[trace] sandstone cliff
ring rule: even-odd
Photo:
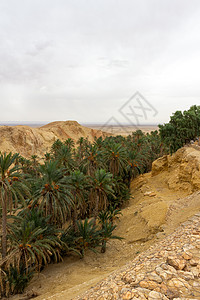
[[[58,139],[63,141],[71,137],[75,142],[81,137],[87,138],[91,141],[93,141],[95,136],[98,137],[102,136],[103,138],[109,134],[103,132],[99,130],[96,130],[82,126],[76,121],[56,121],[58,122],[53,122],[39,128],[32,128],[28,126],[0,126],[0,152],[16,152],[23,156],[28,158],[32,155],[38,155],[40,158],[44,153],[49,151],[53,143]]]
[[[163,173],[165,176],[165,181],[167,184],[169,189],[186,191],[188,193],[192,193],[200,189],[200,146],[191,146],[189,147],[184,147],[180,149],[174,154],[172,156],[168,155],[169,156],[164,156],[155,161],[152,166],[152,176],[154,176]]]

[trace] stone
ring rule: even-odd
[[[196,281],[195,280],[192,284],[193,287],[200,287],[200,283]]]
[[[159,274],[162,280],[168,280],[172,278],[173,277],[173,273],[169,271],[166,271],[162,270],[162,272],[161,270]]]
[[[152,290],[156,289],[158,287],[158,283],[157,283],[154,281],[149,280],[145,281],[144,280],[139,283],[140,287],[145,288]]]
[[[189,262],[191,266],[197,266],[200,262],[200,260],[198,259],[193,258],[193,260],[192,258]]]
[[[132,299],[132,292],[131,291],[127,291],[123,296],[122,294],[122,299],[124,300],[128,300]]]
[[[191,273],[195,276],[193,277],[199,277],[200,272],[199,268],[195,267],[192,267],[191,269]]]
[[[169,282],[168,280],[167,286],[170,287],[177,289],[179,291],[183,292],[187,292],[189,291],[191,287],[184,279],[178,278],[172,278]]]
[[[138,287],[136,288],[135,289],[135,290],[141,293],[147,298],[151,290],[144,288]]]
[[[194,276],[192,272],[182,271],[178,271],[178,274],[179,276],[187,281],[195,279],[194,278]]]
[[[136,299],[146,300],[146,298],[143,292],[140,291],[135,289],[136,290],[132,290],[132,297],[136,297],[135,298]],[[130,298],[133,299],[134,299],[134,298]]]
[[[152,291],[149,293],[148,300],[168,300],[168,298],[163,294],[159,292],[153,291]]]
[[[122,282],[123,280],[125,283],[129,283],[129,284],[136,281],[136,279],[134,275],[130,274],[124,274],[126,275],[122,276],[121,280],[122,278]]]
[[[182,259],[189,260],[192,258],[192,254],[189,252],[183,252],[182,257],[184,258]]]
[[[184,259],[180,259],[174,256],[168,256],[167,259],[167,263],[172,266],[177,270],[181,270],[185,268],[184,267],[186,266],[186,261]]]
[[[148,191],[144,193],[144,197],[145,196],[153,197],[156,196],[156,193],[152,191]]]
[[[150,280],[154,281],[158,283],[161,283],[162,282],[162,278],[158,275],[157,276],[156,272],[153,272],[147,275],[148,280]]]

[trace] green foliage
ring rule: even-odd
[[[68,247],[74,249],[78,250],[82,258],[85,254],[85,251],[88,249],[95,252],[95,248],[99,245],[100,241],[100,231],[99,231],[97,226],[94,226],[94,221],[90,219],[90,222],[87,218],[83,221],[77,221],[77,228],[76,232],[73,227],[69,227],[66,231],[62,236],[62,241],[66,243]]]
[[[124,238],[114,235],[113,234],[114,229],[115,231],[116,225],[112,225],[112,223],[110,223],[110,222],[106,220],[106,222],[105,220],[102,224],[101,234],[100,232],[102,246],[101,248],[101,252],[104,253],[105,253],[106,249],[106,247],[108,240],[113,239],[118,239],[120,240]]]
[[[50,160],[52,161],[46,161],[45,164],[39,167],[40,177],[35,180],[33,188],[33,199],[32,204],[33,206],[38,205],[43,212],[45,216],[51,216],[51,222],[57,224],[55,223],[63,224],[66,220],[70,210],[70,206],[72,205],[72,196],[70,192],[68,180],[64,178],[64,168],[60,168],[58,161]]]
[[[84,215],[86,211],[87,208],[86,199],[88,195],[89,184],[88,181],[88,176],[83,173],[79,170],[74,170],[76,171],[71,172],[69,178],[69,183],[71,191],[72,196],[73,206],[71,207],[71,211],[74,229],[77,230],[78,211],[82,213],[78,214]]]
[[[15,219],[15,222],[9,225],[9,233],[8,238],[10,245],[7,256],[11,258],[6,261],[6,266],[11,265],[18,268],[22,267],[24,271],[28,271],[29,267],[34,265],[34,269],[39,270],[44,265],[51,262],[52,260],[57,261],[61,260],[60,254],[60,250],[62,245],[55,229],[53,230],[47,223],[49,219],[42,217],[40,221],[36,218],[40,217],[40,213],[37,215],[34,211],[34,217],[31,212],[27,217],[23,218],[19,217]]]
[[[9,288],[10,293],[15,294],[20,294],[24,292],[24,288],[25,289],[32,278],[34,274],[34,273],[31,269],[31,268],[27,271],[29,272],[25,272],[21,266],[19,271],[17,267],[15,267],[11,266],[9,270],[10,271],[6,271],[6,276],[5,280],[7,287],[8,290]]]
[[[113,189],[114,185],[113,177],[111,173],[107,172],[103,169],[99,169],[95,172],[94,177],[91,177],[91,181],[92,189],[91,187],[92,194],[94,201],[94,216],[95,220],[96,220],[98,213],[98,211],[102,209],[106,209],[108,205],[108,195],[109,195],[115,198],[114,191]]]
[[[117,208],[117,205],[116,204],[113,206],[110,205],[107,210],[103,210],[99,212],[98,219],[100,224],[104,224],[105,222],[109,222],[113,225],[115,220],[119,219],[119,215],[122,215],[122,213],[121,209]]]
[[[109,170],[113,175],[114,176],[116,175],[120,175],[124,173],[126,168],[128,164],[127,155],[127,149],[123,147],[121,143],[118,143],[110,142],[107,146],[103,152],[104,159],[107,165]]]
[[[114,206],[110,205],[108,209],[109,214],[109,218],[108,218],[112,225],[113,225],[114,221],[119,219],[119,216],[123,214],[122,213],[121,209],[117,208],[117,207],[116,203]]]
[[[170,121],[167,123],[163,125],[159,125],[159,128],[161,139],[169,148],[171,153],[172,153],[178,150],[178,149],[186,144],[192,140],[196,139],[200,134],[200,106],[193,105],[195,106],[191,106],[189,110],[185,111],[182,113],[181,111],[177,111],[170,117]]]

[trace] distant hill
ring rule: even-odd
[[[93,141],[95,136],[98,137],[102,136],[103,138],[109,135],[109,134],[101,131],[82,126],[76,121],[56,121],[58,122],[53,122],[38,128],[34,128],[27,126],[23,125],[11,126],[0,126],[0,152],[16,152],[25,157],[29,157],[35,154],[41,157],[44,153],[49,151],[53,143],[58,139],[63,141],[71,137],[75,142],[81,137],[87,138],[91,141]]]

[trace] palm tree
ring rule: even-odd
[[[101,157],[101,152],[98,148],[97,145],[89,145],[87,149],[85,150],[84,157],[81,162],[81,168],[85,174],[92,176],[97,169],[103,167],[103,165]]]
[[[32,166],[31,166],[36,177],[38,176],[38,172],[37,169],[39,164],[38,161],[38,156],[36,155],[32,155],[31,158],[31,162]]]
[[[103,152],[103,156],[108,166],[109,170],[113,175],[113,176],[118,175],[124,173],[125,170],[128,164],[127,156],[127,152],[125,147],[124,147],[119,143],[110,142]]]
[[[96,252],[95,249],[99,244],[100,242],[100,232],[97,227],[93,224],[93,220],[88,221],[87,217],[84,221],[77,221],[77,225],[78,229],[75,235],[76,235],[76,237],[75,241],[77,249],[79,250],[82,257],[83,257],[86,249],[93,250],[91,251]]]
[[[143,158],[140,152],[133,148],[128,151],[128,159],[127,174],[128,186],[130,187],[131,180],[141,173],[142,172],[142,168],[141,168],[143,164],[142,162],[142,158]]]
[[[108,211],[108,219],[112,225],[114,225],[114,221],[118,219],[119,219],[119,215],[122,215],[121,209],[117,208],[117,205],[116,204],[112,206],[110,204]]]
[[[44,154],[44,160],[47,161],[51,160],[52,156],[51,158],[51,153],[47,152]]]
[[[73,219],[73,225],[76,232],[77,229],[78,209],[80,209],[83,214],[86,209],[86,203],[85,199],[87,191],[88,185],[87,180],[87,176],[83,174],[80,170],[75,170],[75,171],[71,173],[69,179],[69,183],[71,186],[71,192],[73,196],[73,205],[72,209]]]
[[[106,208],[108,204],[107,198],[108,200],[108,195],[112,195],[114,198],[114,191],[113,189],[114,185],[112,175],[111,173],[107,172],[103,169],[101,169],[96,171],[93,178],[91,178],[92,190],[93,193],[92,194],[94,198],[93,201],[95,202],[94,205],[94,218],[95,222],[93,223],[96,223],[96,217],[97,219],[99,209],[106,209]]]
[[[16,161],[18,161],[18,165],[23,172],[23,173],[30,174],[35,173],[33,172],[32,171],[32,165],[31,161],[21,156],[19,156]]]
[[[96,145],[97,146],[99,150],[103,147],[104,142],[102,137],[97,138],[95,135],[94,141],[94,145]]]
[[[64,145],[66,145],[68,147],[69,151],[72,151],[73,147],[74,149],[75,144],[74,140],[72,138],[68,138],[64,143]]]
[[[7,208],[9,205],[10,214],[12,211],[13,205],[13,201],[16,208],[18,204],[18,199],[24,202],[24,197],[28,196],[29,192],[27,187],[20,179],[22,175],[18,172],[19,168],[15,163],[16,160],[19,154],[14,154],[13,156],[11,152],[9,154],[3,153],[5,154],[0,154],[0,198],[2,209],[2,257],[5,258],[7,253]]]
[[[53,144],[51,148],[51,152],[54,156],[56,158],[57,157],[57,153],[59,149],[60,149],[63,144],[58,138]]]
[[[78,141],[77,140],[78,147],[76,152],[76,156],[78,163],[80,163],[84,157],[84,156],[91,144],[88,140],[87,138],[80,137]]]
[[[48,225],[48,221],[49,217],[46,218],[42,216],[41,212],[38,210],[33,210],[33,212],[29,212],[22,217],[17,217],[13,223],[9,225],[9,233],[8,238],[10,242],[10,247],[7,261],[4,263],[8,266],[11,265],[17,268],[20,273],[20,268],[27,273],[30,268],[34,265],[34,269],[40,270],[41,266],[50,262],[53,257],[56,261],[61,259],[60,254],[61,247],[62,243],[58,236],[58,230],[54,227],[52,225]]]
[[[67,177],[64,177],[64,168],[60,168],[57,161],[49,161],[42,165],[41,165],[39,169],[40,173],[40,177],[36,181],[34,185],[33,200],[31,205],[33,207],[38,204],[43,211],[45,216],[51,215],[50,222],[63,224],[66,220],[68,214],[72,205],[73,205],[72,196],[70,192],[70,186],[68,182],[69,181]]]
[[[69,174],[71,170],[73,170],[75,166],[75,161],[73,159],[72,154],[70,148],[66,145],[62,145],[57,151],[57,160],[60,166],[64,167],[66,171],[65,174]]]
[[[116,225],[112,225],[112,223],[110,223],[110,222],[106,220],[106,221],[102,223],[101,237],[102,241],[100,242],[102,242],[101,253],[105,253],[106,249],[106,245],[109,239],[118,239],[120,240],[124,238],[114,235],[113,234],[114,229],[115,231]]]

